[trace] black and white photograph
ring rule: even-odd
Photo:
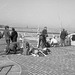
[[[0,75],[75,75],[75,0],[0,0]]]

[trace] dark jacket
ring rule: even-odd
[[[12,42],[16,42],[17,41],[18,33],[15,31],[14,30],[11,34],[11,38]]]
[[[66,36],[67,36],[67,32],[66,31],[62,31],[60,35],[60,38],[64,40],[65,40]]]
[[[48,36],[47,31],[48,30],[44,29],[41,34],[42,35],[46,37]]]

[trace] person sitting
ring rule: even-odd
[[[17,54],[19,52],[21,55],[23,52],[23,47],[21,41],[21,40],[17,42],[13,42],[8,46],[6,46],[6,54]]]
[[[29,55],[38,56],[36,57],[41,56],[46,56],[47,55],[51,52],[50,49],[46,48],[41,49],[39,48],[35,48],[31,46],[30,45],[27,41],[26,47],[27,49],[26,55]]]
[[[53,38],[52,37],[50,44],[52,45],[50,46],[56,47],[58,45],[58,41],[56,39],[54,35]]]
[[[45,48],[44,47],[43,52],[45,55],[51,54],[50,53],[51,51],[49,50],[51,49]]]
[[[46,56],[41,49],[35,48],[31,48],[29,51],[29,55],[40,57],[38,56]]]

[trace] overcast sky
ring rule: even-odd
[[[58,27],[60,28],[61,26],[64,27],[74,28],[75,26],[75,0],[0,0],[0,24],[15,26],[27,26],[38,27],[38,25],[41,27],[45,26],[53,28]]]

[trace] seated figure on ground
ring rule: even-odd
[[[55,47],[59,45],[57,39],[55,37],[54,35],[50,42],[51,46]]]
[[[31,46],[30,45],[27,41],[26,48],[27,48],[26,55],[30,55],[37,56],[37,57],[40,56],[45,56],[49,54],[51,52],[50,49],[46,48],[40,49],[42,48],[35,48]]]
[[[17,42],[13,42],[8,46],[6,46],[6,54],[15,54],[19,53],[22,54],[23,52],[23,44],[21,39]]]

